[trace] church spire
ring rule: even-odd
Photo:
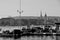
[[[40,11],[40,17],[42,20],[42,11]]]
[[[48,25],[47,24],[47,22],[48,18],[46,12],[45,13],[44,20],[44,24]]]
[[[45,13],[45,17],[47,17],[46,11]]]

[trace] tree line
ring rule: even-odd
[[[40,25],[44,24],[44,19],[20,19],[8,18],[4,18],[0,19],[0,26],[19,26],[32,25]],[[50,19],[51,20],[47,20],[47,23],[52,24],[54,24],[54,20]]]

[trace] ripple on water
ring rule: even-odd
[[[0,40],[56,40],[56,36],[53,36],[55,38],[52,38],[52,36],[46,36],[40,37],[42,36],[28,36],[30,37],[26,36],[24,36],[18,39],[8,38],[4,38],[0,37]]]
[[[56,40],[56,38],[57,37],[53,36],[55,38],[52,38],[52,36],[42,36],[44,37],[38,36],[31,36],[27,37],[29,36],[25,36],[23,37],[22,37],[18,39],[15,40]]]

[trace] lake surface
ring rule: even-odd
[[[56,40],[56,36],[30,36],[26,37],[28,36],[24,36],[22,37],[17,39],[11,38],[6,38],[0,37],[0,40]]]

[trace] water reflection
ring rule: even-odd
[[[28,36],[24,36],[22,37],[17,39],[11,38],[4,38],[0,37],[0,40],[56,40],[56,36],[32,36],[26,37]]]

